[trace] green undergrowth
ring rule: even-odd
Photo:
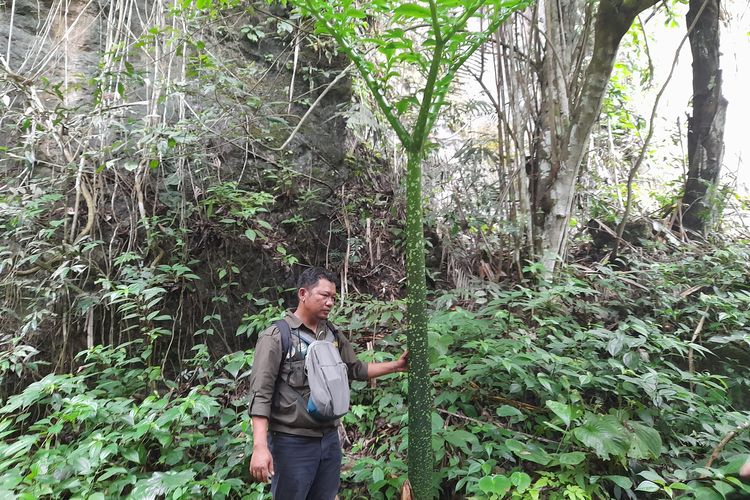
[[[527,498],[532,499],[665,498],[730,499],[750,496],[750,488],[737,480],[737,470],[749,453],[750,404],[746,396],[750,382],[750,257],[747,247],[733,246],[708,252],[695,250],[655,262],[631,262],[629,271],[568,266],[554,284],[538,280],[509,288],[485,284],[439,294],[433,300],[430,328],[435,404],[432,420],[437,482],[443,498]],[[205,346],[198,346],[177,380],[165,380],[146,339],[115,347],[96,347],[79,355],[80,368],[74,373],[48,375],[3,401],[0,416],[0,495],[29,498],[269,498],[264,486],[249,484],[245,466],[252,445],[243,392],[252,361],[252,351],[238,352],[214,361]],[[392,375],[371,386],[355,381],[352,411],[343,419],[347,434],[341,498],[396,498],[406,476],[407,425],[406,375]],[[338,323],[360,347],[361,357],[370,360],[394,359],[404,344],[404,304],[358,298],[339,310]]]

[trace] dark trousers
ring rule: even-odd
[[[274,472],[271,488],[273,500],[333,500],[338,492],[340,480],[340,471],[342,455],[337,431],[334,430],[319,438],[299,436],[276,432],[269,434],[269,444],[273,459]]]

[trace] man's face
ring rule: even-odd
[[[336,287],[334,283],[323,278],[321,278],[316,285],[309,288],[304,288],[300,289],[299,295],[301,302],[301,306],[307,311],[319,319],[326,320],[334,304],[336,293]]]

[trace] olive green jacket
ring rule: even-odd
[[[326,321],[319,322],[318,331],[312,332],[291,312],[287,312],[284,319],[292,329],[290,358],[282,364],[281,360],[282,352],[281,335],[279,329],[273,325],[261,333],[256,346],[250,381],[250,394],[249,411],[252,416],[261,416],[269,419],[269,430],[303,436],[317,437],[337,427],[338,421],[321,422],[313,418],[307,411],[305,404],[310,392],[304,367],[304,358],[298,354],[300,341],[294,334],[294,330],[299,328],[318,339],[324,339],[329,329]],[[336,334],[336,342],[342,359],[347,366],[349,380],[367,380],[367,364],[357,359],[350,343],[342,334]]]

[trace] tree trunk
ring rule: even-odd
[[[409,479],[415,500],[426,500],[432,498],[432,481],[433,459],[431,421],[432,397],[430,381],[426,304],[425,250],[423,227],[421,152],[408,151],[406,188],[407,200],[406,245],[407,302],[409,366],[408,380],[409,428],[408,465]]]
[[[578,51],[570,50],[571,40],[564,39],[576,31],[569,26],[575,19],[581,25],[582,9],[576,3],[547,0],[545,7],[546,46],[541,81],[542,98],[540,128],[537,134],[530,164],[530,196],[533,212],[534,254],[549,276],[554,270],[557,262],[564,255],[567,242],[567,232],[576,191],[576,184],[592,127],[599,115],[601,105],[615,61],[620,42],[638,14],[657,1],[647,0],[624,3],[618,0],[603,0],[599,2],[594,27],[594,44],[590,59],[579,85],[576,77],[581,72],[577,62],[588,41],[584,38],[577,41]]]
[[[569,52],[564,41],[566,23],[562,13],[563,9],[555,0],[546,0],[542,6],[542,15],[545,32],[544,54],[540,79],[541,96],[540,117],[540,128],[536,133],[530,166],[530,197],[532,209],[532,228],[534,257],[542,262],[546,270],[553,271],[560,248],[559,242],[565,240],[565,221],[561,226],[555,222],[566,220],[568,209],[558,210],[560,198],[568,198],[556,189],[560,184],[560,180],[567,177],[570,172],[564,157],[566,136],[570,122],[570,99],[568,81],[570,73],[571,61],[565,55]],[[576,2],[566,2],[564,7],[569,18]]]
[[[716,214],[708,190],[717,186],[720,173],[724,147],[723,140],[727,101],[722,95],[722,72],[720,68],[719,0],[706,0],[704,8],[704,0],[690,0],[687,21],[689,26],[698,18],[692,31],[688,34],[693,58],[693,116],[688,119],[688,153],[689,167],[682,202],[684,208],[682,223],[684,227],[702,233],[709,229]]]

